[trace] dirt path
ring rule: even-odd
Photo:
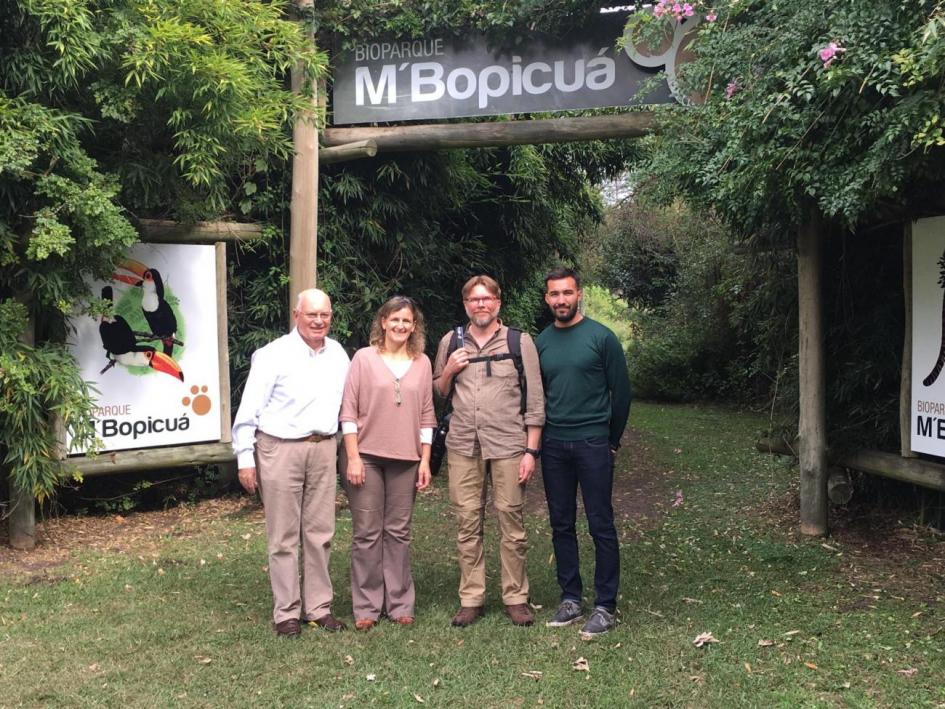
[[[613,496],[615,516],[618,524],[622,529],[632,528],[634,538],[651,528],[672,502],[675,488],[673,478],[675,473],[663,469],[653,462],[644,438],[637,431],[630,429],[625,433],[617,460]],[[526,496],[528,515],[547,517],[547,507],[540,471],[529,485]],[[579,519],[584,515],[579,495]]]
[[[185,538],[196,535],[213,519],[241,514],[260,523],[263,515],[259,503],[245,496],[232,496],[159,511],[139,512],[123,516],[66,516],[40,521],[37,526],[38,547],[30,552],[20,552],[8,547],[5,524],[0,524],[0,578],[21,577],[25,583],[39,583],[57,579],[57,569],[85,550],[144,556],[157,553],[163,538]],[[945,545],[931,543],[935,535],[927,529],[902,525],[894,512],[885,513],[866,507],[831,510],[832,535],[822,543],[844,550],[841,567],[849,581],[863,583],[894,582],[900,593],[936,599],[945,587]],[[635,430],[628,430],[618,458],[614,489],[614,508],[623,541],[636,539],[655,526],[672,505],[676,488],[676,473],[655,464],[645,437]],[[766,526],[786,530],[786,535],[800,541],[796,490],[792,490],[777,499],[759,504],[755,514],[766,521]],[[528,487],[526,503],[529,517],[548,517],[540,473]],[[918,562],[923,574],[908,573],[906,569]],[[433,494],[446,497],[445,485],[441,483]],[[584,515],[579,503],[579,520]]]
[[[15,551],[7,544],[6,525],[0,525],[0,576],[25,577],[26,582],[41,582],[55,578],[57,568],[82,551],[93,551],[147,555],[155,551],[165,537],[187,538],[199,532],[209,519],[244,513],[262,520],[261,507],[244,495],[200,502],[159,511],[136,512],[125,516],[120,515],[75,517],[65,516],[43,520],[37,523],[38,547],[30,552]],[[614,499],[615,513],[619,521],[633,529],[634,537],[650,527],[672,500],[672,474],[660,469],[649,459],[646,446],[638,432],[627,431],[617,468],[630,467],[630,473],[618,474],[615,480]],[[540,475],[527,489],[528,515],[548,516]]]

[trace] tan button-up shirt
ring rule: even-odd
[[[526,443],[526,426],[544,426],[544,395],[537,350],[531,336],[522,332],[521,341],[522,358],[527,386],[525,413],[521,414],[521,399],[517,371],[512,359],[497,361],[471,363],[454,377],[453,412],[446,444],[449,449],[470,457],[479,455],[486,460],[508,458],[523,454]],[[471,357],[508,353],[507,327],[502,325],[481,349],[467,330],[463,345]],[[452,332],[445,335],[439,343],[434,365],[433,380],[437,380],[443,373]]]

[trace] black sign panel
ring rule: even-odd
[[[666,81],[647,85],[648,93],[639,95],[640,88],[665,65],[616,47],[623,30],[623,17],[610,17],[564,39],[536,35],[514,46],[497,46],[478,34],[462,40],[434,37],[412,40],[374,40],[356,44],[353,49],[335,54],[332,125],[420,120],[664,103],[674,101]]]

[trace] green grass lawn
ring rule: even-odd
[[[0,580],[0,706],[408,706],[501,707],[510,706],[945,706],[945,580],[926,571],[921,561],[945,556],[945,547],[931,536],[914,541],[914,557],[887,562],[833,540],[803,540],[770,509],[788,496],[796,472],[775,458],[753,452],[752,443],[763,422],[754,416],[719,408],[635,404],[630,424],[641,433],[646,453],[625,446],[618,460],[618,476],[639,475],[640,468],[660,471],[673,487],[643,534],[635,527],[624,546],[619,626],[610,636],[584,643],[574,628],[548,629],[543,624],[557,601],[549,532],[539,510],[530,516],[530,579],[540,623],[531,628],[512,627],[500,612],[495,523],[486,529],[491,591],[487,618],[469,629],[452,629],[448,622],[457,605],[455,547],[443,480],[417,504],[413,566],[418,590],[418,624],[406,629],[384,622],[370,632],[332,635],[308,629],[298,641],[276,639],[269,626],[270,604],[262,520],[253,509],[208,519],[197,534],[182,539],[168,534],[143,554],[88,552],[49,573],[49,581],[25,583],[22,578]],[[332,567],[337,597],[335,611],[351,622],[347,575],[350,515],[340,514]],[[708,631],[720,642],[697,649],[692,640]],[[584,561],[593,558],[586,533],[581,543]],[[677,489],[684,495],[680,507],[669,506]],[[582,657],[589,670],[573,669]]]

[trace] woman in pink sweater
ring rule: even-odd
[[[430,443],[436,422],[432,397],[432,367],[425,353],[423,316],[412,299],[395,295],[380,308],[372,324],[369,347],[361,348],[353,357],[346,382],[340,416],[348,462],[345,483],[353,521],[351,561],[352,599],[356,630],[370,630],[382,614],[403,626],[414,622],[415,591],[410,566],[410,527],[416,491],[425,489],[430,483]]]

